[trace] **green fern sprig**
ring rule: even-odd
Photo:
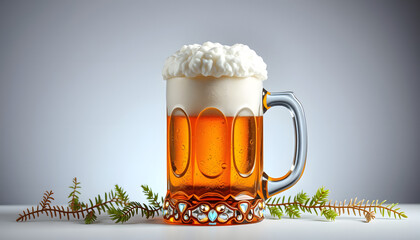
[[[283,211],[282,211],[277,207],[270,207],[269,205],[268,209],[270,213],[271,216],[274,216],[278,218],[278,219],[282,219],[281,218],[283,215]]]
[[[156,215],[159,215],[159,210],[160,212],[161,207],[156,208],[156,207],[136,202],[130,202],[128,205],[121,209],[119,208],[110,208],[108,211],[109,216],[110,214],[111,219],[115,221],[117,223],[121,222],[122,223],[126,222],[132,217],[139,214],[140,211],[142,217],[145,216],[148,220],[148,218],[152,218]]]
[[[114,205],[123,207],[129,204],[129,199],[127,194],[122,188],[115,184],[114,188],[115,192],[112,190],[109,192],[105,192],[103,196],[99,195],[93,199],[95,200],[89,199],[90,207],[89,211],[85,218],[85,223],[88,224],[93,223],[97,218],[96,214],[100,215],[102,212],[105,213],[111,209],[115,207]],[[88,208],[89,204],[85,204]]]
[[[127,193],[122,188],[117,185],[114,186],[115,192],[114,198],[115,197],[121,200],[121,202],[125,205],[129,202],[129,198]],[[112,194],[112,191],[111,192]]]
[[[153,193],[153,191],[146,185],[141,185],[141,187],[143,190],[143,192],[147,199],[150,204],[156,208],[161,208],[161,204],[163,201],[164,200],[159,201],[159,195],[157,193]]]
[[[97,218],[97,217],[94,211],[90,211],[86,216],[84,222],[85,220],[85,224],[91,224],[95,222]]]
[[[322,186],[317,190],[315,195],[311,198],[310,204],[309,204],[310,206],[321,205],[325,204],[328,200],[329,190],[326,189]]]
[[[69,196],[70,200],[69,202],[69,206],[71,210],[76,211],[86,207],[86,211],[88,211],[84,220],[86,224],[90,224],[97,220],[97,214],[99,215],[103,212],[107,212],[113,206],[114,202],[117,206],[123,206],[127,205],[128,201],[129,201],[128,196],[122,188],[117,185],[114,186],[115,193],[112,189],[109,193],[107,192],[104,193],[103,198],[99,194],[93,199],[95,200],[89,199],[90,205],[82,202],[81,203],[78,196],[82,194],[77,190],[81,188],[80,184],[75,176],[73,180],[73,185],[68,188],[74,189]]]
[[[349,214],[353,213],[354,215],[359,214],[359,216],[364,216],[367,222],[369,222],[375,218],[375,214],[378,209],[383,217],[386,217],[386,213],[390,218],[393,213],[394,218],[407,218],[406,214],[395,207],[399,204],[390,204],[384,207],[383,205],[386,201],[379,203],[379,200],[373,201],[369,205],[369,201],[365,202],[365,200],[357,201],[357,198],[351,199],[349,203],[344,202],[334,203],[328,200],[329,191],[323,187],[320,187],[312,198],[309,198],[306,193],[302,192],[298,193],[292,200],[290,196],[286,201],[285,196],[270,198],[266,201],[268,209],[271,215],[280,219],[285,212],[290,218],[299,218],[301,213],[309,213],[323,216],[328,220],[333,221],[338,216],[345,213]]]
[[[80,191],[77,190],[81,188],[80,183],[81,182],[78,182],[76,177],[74,177],[73,180],[73,185],[68,187],[72,190],[68,196],[69,200],[70,199],[68,203],[71,210],[76,211],[85,206],[85,204],[79,201],[79,195],[81,195]]]
[[[54,200],[52,191],[46,191],[42,200],[36,208],[28,209],[24,210],[22,214],[20,214],[16,221],[25,221],[32,218],[36,218],[40,216],[40,214],[44,214],[52,218],[57,216],[60,218],[65,217],[69,220],[71,217],[77,219],[84,218],[86,224],[92,223],[97,219],[97,215],[107,211],[115,206],[126,206],[128,203],[128,196],[124,190],[116,184],[114,191],[106,192],[103,196],[99,195],[93,199],[89,199],[89,203],[80,202],[79,198],[80,192],[77,190],[80,189],[80,182],[77,181],[77,178],[73,178],[73,186],[70,186],[73,190],[68,197],[70,198],[68,207],[64,208],[63,206],[50,206],[51,201]]]
[[[140,212],[142,217],[145,216],[148,220],[148,218],[152,218],[156,215],[158,215],[162,207],[163,199],[159,200],[159,194],[155,193],[146,185],[141,185],[143,192],[147,199],[150,205],[140,203],[136,202],[131,202],[123,208],[111,208],[107,211],[113,221],[114,220],[117,223],[121,222],[122,223],[126,222],[132,217]]]

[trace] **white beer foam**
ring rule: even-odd
[[[190,116],[198,116],[200,112],[207,108],[217,108],[226,116],[235,116],[241,109],[248,108],[250,111],[241,111],[241,116],[251,115],[251,112],[255,116],[262,116],[262,82],[259,78],[251,77],[240,78],[224,77],[217,78],[211,77],[198,77],[194,78],[180,77],[174,77],[167,81],[167,114],[170,115],[175,108],[181,108]]]
[[[197,77],[199,76],[219,78],[223,76],[240,78],[249,77],[253,77],[260,80],[267,80],[267,74],[266,65],[261,57],[257,55],[255,51],[251,49],[246,45],[242,44],[236,44],[232,46],[223,45],[219,43],[206,42],[201,45],[197,44],[189,45],[185,45],[166,60],[162,73],[164,79],[167,80],[177,77]]]

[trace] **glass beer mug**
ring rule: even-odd
[[[207,42],[202,45],[187,45],[166,60],[163,75],[167,82],[167,193],[163,206],[163,215],[165,222],[174,224],[223,225],[253,223],[263,220],[266,199],[291,187],[299,180],[305,167],[307,146],[306,122],[302,106],[291,92],[271,93],[263,89],[262,82],[267,78],[266,66],[261,57],[245,45],[239,44],[228,46]],[[295,130],[295,155],[291,169],[283,177],[273,178],[263,172],[263,112],[274,106],[284,106],[292,113]]]

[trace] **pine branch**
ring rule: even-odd
[[[129,202],[129,198],[127,193],[122,188],[117,185],[109,193],[105,192],[103,196],[97,195],[93,200],[89,199],[88,203],[80,202],[80,184],[75,177],[71,187],[72,191],[69,195],[69,205],[66,209],[62,206],[50,206],[51,201],[55,199],[52,197],[53,191],[46,191],[43,199],[36,208],[29,209],[24,210],[22,214],[20,214],[16,221],[25,221],[33,218],[34,219],[41,214],[45,214],[48,216],[60,218],[65,217],[69,220],[72,218],[77,219],[84,218],[85,224],[90,224],[97,220],[97,216],[107,211],[115,222],[125,222],[135,215],[140,213],[147,218],[154,217],[155,215],[159,215],[163,200],[160,203],[158,194],[154,194],[152,190],[146,185],[142,185],[143,191],[151,205],[143,204],[136,202]]]
[[[143,204],[136,202],[130,202],[129,204],[122,209],[118,208],[110,208],[108,211],[109,216],[110,214],[111,219],[115,221],[117,223],[121,222],[122,223],[126,222],[132,217],[139,214],[139,210],[140,211],[142,218],[144,215],[147,219],[151,217],[153,218],[155,215],[159,215],[159,210],[160,212],[161,207],[157,207],[146,205],[148,204]]]
[[[79,185],[80,185],[80,182],[78,182],[76,177],[74,178],[73,179],[73,185],[68,187],[73,190],[71,191],[68,197],[70,199],[68,203],[70,208],[71,209],[75,211],[78,210],[82,207],[86,205],[85,204],[80,202],[79,200],[79,196],[81,193],[77,190],[81,188]]]
[[[310,202],[310,206],[319,205],[325,204],[328,200],[328,198],[329,190],[324,189],[323,185],[322,187],[319,188],[316,193],[312,198]]]
[[[125,205],[129,202],[129,198],[127,193],[122,188],[117,185],[115,185],[115,187],[116,197],[121,200],[124,204]],[[111,192],[112,194],[112,191]]]
[[[365,200],[357,201],[357,198],[351,199],[349,203],[344,202],[334,203],[330,200],[328,201],[329,190],[326,190],[323,186],[317,190],[317,192],[310,200],[304,192],[297,193],[292,202],[290,196],[286,202],[285,200],[285,196],[281,197],[268,199],[266,203],[271,215],[275,216],[279,218],[285,213],[292,218],[299,218],[300,214],[299,210],[303,212],[314,213],[318,216],[318,210],[320,215],[331,221],[335,220],[337,216],[345,213],[354,215],[359,214],[359,216],[364,216],[367,222],[369,222],[375,218],[375,214],[378,209],[383,217],[389,216],[390,218],[393,213],[394,218],[407,218],[406,214],[399,209],[401,208],[394,208],[399,204],[390,204],[384,207],[383,205],[386,201],[380,203],[373,201],[369,205],[369,201],[365,202]]]
[[[159,202],[159,197],[157,193],[154,194],[152,190],[146,185],[141,185],[143,192],[147,198],[148,202],[153,206],[156,208],[161,208],[161,203],[163,203],[163,198],[161,202]]]
[[[92,224],[95,220],[96,222],[97,217],[98,216],[96,216],[94,211],[90,211],[86,216],[84,222],[85,220],[85,224]]]
[[[321,211],[321,216],[324,216],[327,220],[332,221],[334,221],[336,219],[337,215],[338,215],[336,211],[331,209],[327,209],[323,208]]]
[[[117,204],[121,204],[119,200],[114,198],[107,201],[99,202],[96,204],[91,203],[91,207],[86,207],[84,206],[77,210],[73,210],[69,207],[64,208],[63,206],[49,206],[49,205],[44,208],[40,207],[40,205],[36,206],[36,210],[33,206],[31,210],[30,209],[24,210],[22,214],[19,214],[19,216],[16,220],[16,222],[30,220],[28,219],[39,217],[39,214],[45,214],[52,218],[57,216],[61,219],[66,216],[69,221],[71,217],[76,219],[80,219],[80,217],[90,216],[95,215],[95,210],[99,210],[98,211],[100,215],[100,210],[105,211],[106,208],[111,208],[113,203]]]
[[[280,220],[283,215],[283,212],[277,207],[267,206],[268,209],[270,213],[270,215],[278,217]]]
[[[147,185],[141,185],[143,192],[147,199],[150,205],[140,203],[136,202],[131,202],[122,209],[118,208],[112,208],[108,209],[108,213],[112,219],[117,223],[121,222],[122,223],[126,222],[132,217],[140,213],[143,218],[144,215],[147,219],[152,218],[156,215],[158,215],[162,207],[163,199],[162,197],[160,202],[159,199],[159,195],[154,193]]]
[[[67,209],[62,206],[50,206],[51,201],[55,199],[52,197],[53,191],[46,191],[42,200],[38,206],[23,211],[15,221],[25,221],[29,219],[39,217],[40,214],[45,214],[48,216],[61,218],[66,216],[69,221],[70,217],[77,219],[85,218],[85,224],[93,223],[97,218],[96,214],[100,214],[103,212],[107,212],[110,208],[114,208],[114,204],[122,207],[128,205],[128,196],[124,190],[116,184],[115,187],[115,193],[112,189],[109,193],[105,193],[102,198],[99,194],[93,201],[89,199],[89,204],[83,203],[79,201],[79,197],[80,193],[77,189],[81,188],[75,177],[73,181],[72,191],[69,196],[70,200]]]

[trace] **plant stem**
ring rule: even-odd
[[[24,211],[23,214],[19,214],[19,216],[16,220],[17,222],[20,221],[25,221],[32,216],[35,218],[35,213],[39,218],[39,213],[44,213],[48,216],[49,212],[51,216],[52,219],[54,212],[54,216],[56,217],[58,212],[58,214],[60,219],[62,218],[62,215],[67,216],[68,221],[70,218],[70,214],[73,215],[73,218],[80,218],[80,213],[84,218],[85,216],[85,212],[89,213],[92,210],[101,206],[103,206],[110,203],[117,203],[122,202],[117,198],[112,198],[112,199],[102,203],[103,204],[97,204],[93,205],[90,207],[83,208],[83,206],[78,210],[75,211],[70,209],[69,207],[66,207],[66,209],[62,206],[52,206],[54,207],[48,206],[44,208],[40,209],[38,204],[36,211],[33,206],[31,212],[28,207],[27,212]]]

